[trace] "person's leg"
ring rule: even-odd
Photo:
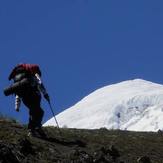
[[[42,126],[42,124],[41,123],[43,118],[44,112],[41,107],[36,107],[39,109],[35,109],[33,113],[32,111],[33,120],[34,118],[33,122],[35,126],[35,128],[41,128]]]
[[[35,93],[30,94],[28,97],[23,97],[23,99],[22,99],[24,104],[29,108],[29,120],[28,129],[34,130],[35,128],[39,128],[43,125],[41,124],[44,113],[44,112],[40,106],[41,96],[42,95]]]

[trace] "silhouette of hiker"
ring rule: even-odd
[[[49,96],[41,80],[41,72],[39,66],[34,64],[18,64],[12,71],[10,75],[9,76],[9,80],[13,79],[14,83],[8,88],[4,91],[5,95],[7,96],[11,94],[15,94],[15,109],[18,113],[19,111],[20,105],[22,100],[24,104],[28,107],[29,111],[29,118],[28,129],[29,131],[28,136],[32,135],[33,137],[36,133],[36,132],[40,134],[40,135],[44,135],[44,133],[42,129],[42,124],[41,124],[44,113],[40,105],[41,99],[41,93],[43,94],[45,99],[50,102],[50,100]]]

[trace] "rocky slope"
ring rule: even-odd
[[[56,163],[121,163],[135,163],[139,162],[150,163],[148,162],[157,163],[163,163],[163,137],[162,133],[142,132],[137,132],[114,130],[108,130],[105,128],[103,128],[96,130],[62,129],[60,131],[56,128],[52,127],[44,127],[44,131],[47,133],[47,138],[27,137],[27,131],[26,126],[21,125],[12,120],[1,118],[0,121],[0,162],[3,163]]]

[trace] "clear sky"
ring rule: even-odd
[[[11,84],[7,79],[10,72],[15,65],[20,62],[35,63],[40,65],[43,74],[42,79],[51,97],[52,102],[56,114],[71,106],[93,91],[103,86],[129,79],[140,78],[163,84],[163,77],[162,73],[163,67],[163,0],[138,0],[134,1],[130,0],[6,0],[0,2],[0,75],[1,79],[0,86],[1,91],[0,96],[0,105],[1,113],[15,118],[21,122],[26,123],[28,118],[27,109],[22,105],[20,114],[14,111],[14,97],[4,97],[3,92],[3,88]],[[52,116],[49,108],[45,100],[41,101],[45,111],[44,122]]]

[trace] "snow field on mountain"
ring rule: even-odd
[[[120,129],[124,130],[145,131],[156,131],[163,128],[163,85],[158,84],[147,81],[140,79],[136,79],[134,80],[130,80],[119,83],[106,86],[95,91],[90,94],[73,106],[67,109],[56,116],[58,122],[61,127],[76,128],[92,129],[96,129],[105,127],[109,129]],[[56,125],[54,118],[49,119],[43,126],[51,126]]]

